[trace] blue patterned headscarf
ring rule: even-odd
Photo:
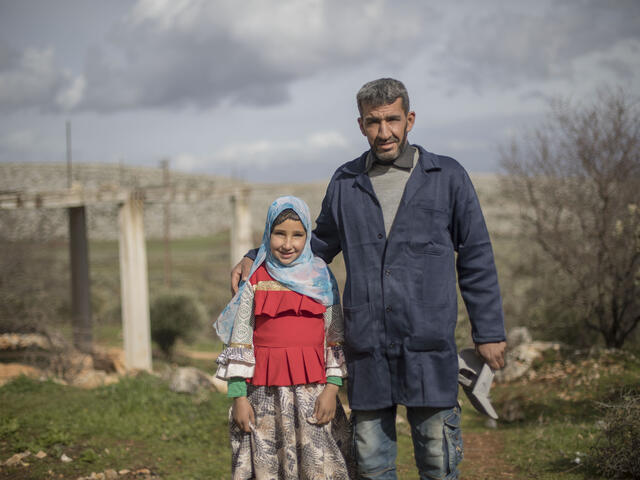
[[[253,274],[260,265],[264,263],[270,276],[288,288],[299,293],[310,297],[322,304],[328,306],[338,303],[339,295],[335,279],[324,261],[318,257],[314,257],[310,246],[311,236],[311,221],[308,207],[305,202],[295,196],[285,196],[277,199],[269,206],[262,242],[248,277]],[[288,265],[284,265],[271,254],[270,241],[272,224],[279,214],[287,209],[292,209],[299,217],[307,234],[305,244],[301,255]],[[214,324],[217,334],[225,344],[229,343],[235,317],[240,304],[240,299],[246,284],[242,284],[237,293],[222,312]]]

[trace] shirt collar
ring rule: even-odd
[[[382,162],[376,159],[372,152],[373,151],[369,151],[365,162],[365,171],[368,172],[370,171],[374,164],[387,165],[393,165],[394,167],[406,169],[412,169],[414,165],[416,148],[408,144],[407,146],[400,155],[400,156],[390,163]]]

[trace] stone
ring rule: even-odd
[[[41,450],[35,455],[38,459],[42,459],[46,457],[47,457],[47,453]]]
[[[27,450],[27,451],[15,454],[5,461],[4,464],[6,466],[27,466],[29,465],[22,461],[31,455],[31,452]]]
[[[63,453],[60,458],[61,461],[65,463],[68,463],[74,461],[70,457]]]
[[[105,371],[99,370],[94,370],[85,370],[76,376],[71,380],[71,385],[82,388],[86,389],[90,389],[98,387],[104,385],[107,376]]]
[[[117,479],[119,475],[118,474],[115,470],[111,469],[108,469],[104,471],[105,479],[108,480],[113,480]]]
[[[68,366],[68,370],[71,377],[74,377],[83,372],[95,369],[94,368],[93,359],[91,355],[78,352],[74,351],[67,356]]]
[[[0,335],[0,350],[20,350],[32,348],[36,348],[44,350],[48,350],[51,348],[51,344],[45,335],[38,334],[29,334],[5,333]]]
[[[28,365],[17,363],[0,363],[0,386],[1,386],[18,377],[23,375],[29,378],[37,379],[44,376],[43,372],[38,368]]]
[[[526,327],[514,327],[509,330],[507,334],[507,345],[510,350],[522,344],[527,344],[533,341],[532,337],[529,331]]]
[[[103,348],[95,345],[93,354],[94,368],[108,372],[114,372],[120,375],[126,375],[127,371],[125,361],[125,355],[122,348],[113,347],[109,348]]]
[[[107,385],[111,385],[119,382],[121,377],[117,374],[106,374],[103,384],[106,386]]]
[[[194,367],[178,367],[171,372],[169,380],[169,387],[172,391],[180,393],[186,393],[193,394],[204,388],[211,389],[212,385],[210,375]]]
[[[522,377],[528,372],[535,360],[542,357],[542,352],[549,349],[557,350],[561,348],[561,344],[554,342],[541,342],[536,341],[528,343],[522,343],[514,348],[510,348],[506,353],[505,358],[505,367],[501,370],[495,371],[495,381],[499,383],[504,383],[513,381]]]
[[[127,474],[131,472],[130,471],[129,469],[122,469],[118,471],[118,474],[122,476]]]

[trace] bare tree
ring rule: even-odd
[[[640,110],[625,92],[608,90],[599,93],[591,104],[585,106],[562,100],[552,102],[551,111],[545,124],[501,153],[501,162],[507,174],[503,184],[505,193],[520,205],[526,235],[530,236],[564,275],[572,301],[571,307],[577,311],[582,325],[600,334],[608,347],[620,348],[640,322]]]

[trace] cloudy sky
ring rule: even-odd
[[[173,169],[237,176],[251,181],[298,181],[327,179],[337,166],[359,155],[368,147],[356,124],[355,91],[368,80],[388,76],[399,78],[407,86],[417,118],[410,140],[434,152],[454,156],[471,172],[497,171],[497,147],[540,120],[551,98],[559,95],[586,102],[598,88],[621,86],[640,97],[640,2],[636,0],[477,1],[293,0],[0,0],[0,162],[65,162],[65,121],[72,121],[74,161],[155,165],[168,158]]]

